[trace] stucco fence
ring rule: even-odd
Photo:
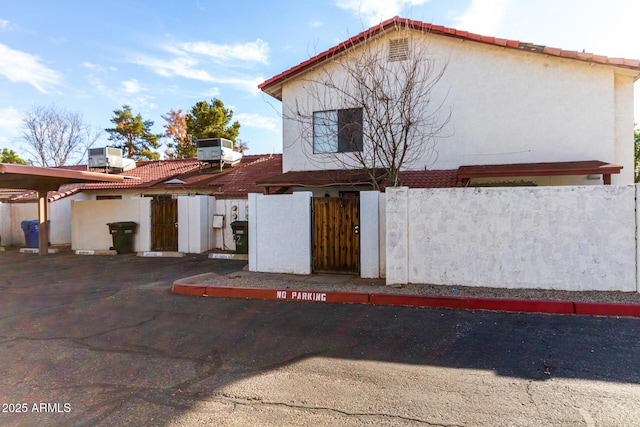
[[[384,194],[373,192],[361,193],[360,223],[361,227],[361,277],[386,277],[387,285],[424,283],[445,285],[572,290],[605,290],[637,291],[638,261],[636,248],[638,233],[636,215],[638,200],[637,186],[565,186],[551,187],[428,189],[389,188]],[[280,272],[302,274],[311,274],[311,193],[302,192],[291,195],[249,195],[249,268],[253,271]]]
[[[10,245],[21,246],[25,244],[24,232],[21,227],[22,220],[38,220],[38,207],[37,202],[26,202],[24,203],[0,203],[0,237],[2,245]],[[55,246],[63,246],[71,244],[71,203],[75,200],[83,200],[87,197],[83,194],[79,193],[49,203],[50,236],[49,237],[50,243]]]
[[[113,245],[108,223],[124,221],[132,221],[137,223],[137,228],[133,243],[133,250],[138,251],[151,251],[151,197],[139,197],[130,199],[114,200],[90,200],[74,201],[71,205],[71,246],[73,250],[107,250]],[[213,219],[215,211],[215,198],[208,196],[177,196],[178,218],[178,251],[185,253],[201,253],[214,248],[214,236]]]

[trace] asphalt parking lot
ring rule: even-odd
[[[179,278],[209,272],[228,274],[243,268],[244,262],[207,259],[203,254],[181,258],[142,258],[131,255],[108,257],[79,256],[66,253],[44,257],[7,252],[0,254],[0,360],[4,373],[0,378],[0,425],[164,425],[170,426],[219,425],[636,425],[640,415],[639,319],[627,318],[462,311],[439,309],[206,298],[171,294],[170,284]]]

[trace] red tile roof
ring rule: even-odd
[[[264,154],[262,155],[245,155],[239,164],[231,168],[224,168],[222,172],[215,166],[205,166],[202,170],[196,158],[138,162],[136,168],[118,174],[140,178],[127,180],[123,182],[110,182],[64,185],[57,191],[48,192],[48,200],[51,202],[84,190],[97,191],[132,189],[180,189],[202,191],[220,196],[244,196],[252,192],[262,192],[262,187],[257,187],[255,181],[282,173],[282,154]],[[26,191],[9,197],[10,202],[31,202],[37,199],[37,193],[33,191]],[[185,184],[167,184],[166,182],[173,179],[181,180]],[[76,170],[87,170],[87,166],[75,166]],[[91,171],[99,171],[98,168]]]
[[[335,170],[296,171],[292,171],[274,176],[258,181],[258,184],[264,187],[314,187],[333,186],[340,185],[345,186],[366,185],[371,182],[371,177],[367,172],[362,169],[339,169]],[[381,169],[371,170],[377,177],[381,176],[385,171]]]
[[[400,185],[412,188],[447,188],[459,186],[457,175],[457,170],[453,169],[454,170],[428,170],[406,171],[401,171],[399,174]]]
[[[83,190],[121,189],[132,188],[146,188],[160,181],[169,179],[177,175],[198,169],[199,165],[198,160],[193,157],[188,159],[176,159],[168,160],[146,161],[137,162],[135,169],[126,171],[118,174],[122,175],[140,178],[139,180],[127,180],[121,183],[92,183],[84,186]]]
[[[211,185],[220,185],[220,188],[213,194],[228,196],[238,196],[245,195],[249,193],[262,193],[264,189],[256,184],[257,181],[282,173],[282,155],[278,154],[266,157],[261,157],[242,167],[230,171],[230,172],[220,176],[212,181]]]
[[[289,172],[259,181],[258,184],[264,187],[312,187],[335,186],[350,186],[371,185],[371,176],[361,169],[355,170],[329,170]],[[401,171],[399,175],[400,185],[412,188],[446,188],[459,186],[455,169],[453,170],[431,170]],[[385,171],[381,169],[373,171],[377,177],[381,177]]]
[[[52,202],[69,196],[80,192],[83,184],[67,184],[62,186],[56,191],[48,191],[47,196],[48,202]],[[37,200],[37,191],[33,190],[28,190],[12,196],[8,200],[13,203],[20,202],[32,202]]]
[[[620,58],[610,58],[605,56],[589,53],[570,51],[522,42],[515,40],[509,40],[481,35],[446,27],[398,17],[394,17],[370,28],[351,38],[287,70],[267,80],[258,86],[263,91],[279,99],[277,87],[285,81],[371,38],[382,34],[391,29],[406,28],[432,34],[461,39],[529,52],[610,66],[630,69],[637,72],[640,77],[640,60],[636,60]]]

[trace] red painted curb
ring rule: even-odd
[[[614,316],[640,317],[640,305],[612,303],[591,303],[575,302],[575,313],[582,315],[591,315]]]
[[[195,296],[205,296],[205,294],[207,287],[198,285],[180,284],[174,284],[172,287],[172,292],[176,294]]]
[[[234,298],[273,300],[309,302],[349,303],[369,303],[369,295],[361,293],[319,291],[297,290],[292,290],[288,289],[284,290],[253,288],[219,287],[217,286],[211,286],[206,289],[206,296]]]
[[[520,312],[563,314],[574,314],[573,302],[555,301],[523,300],[497,299],[467,298],[463,297],[448,297],[432,296],[404,295],[372,294],[370,300],[371,304],[443,308],[467,309],[472,310],[488,310],[497,311]]]
[[[514,312],[615,316],[640,317],[640,305],[611,303],[590,303],[563,301],[541,300],[498,299],[388,294],[373,294],[346,292],[316,291],[303,290],[224,287],[177,283],[172,286],[173,293],[182,295],[214,297],[309,302],[351,303],[397,306],[423,307]]]

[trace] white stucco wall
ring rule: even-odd
[[[360,216],[359,220],[360,238],[360,276],[363,278],[378,278],[380,273],[380,268],[379,245],[380,241],[379,236],[379,197],[380,193],[376,191],[365,191],[360,193]]]
[[[385,199],[386,210],[385,214],[386,246],[386,281],[387,285],[405,284],[409,283],[408,271],[409,269],[409,256],[408,252],[409,238],[408,222],[409,218],[408,207],[408,188],[404,187],[388,188],[385,193]]]
[[[200,253],[205,252],[213,248],[212,223],[212,211],[216,201],[214,197],[200,195],[195,196],[178,196],[178,251],[186,253]]]
[[[50,241],[52,245],[71,245],[71,203],[75,200],[85,200],[88,198],[82,193],[78,193],[50,203],[49,206],[49,215],[51,223],[50,232]]]
[[[24,233],[21,227],[22,220],[38,220],[38,210],[36,202],[31,203],[7,203],[3,204],[7,213],[4,223],[4,229],[0,229],[3,244],[10,245],[25,245]],[[49,203],[50,235],[50,240],[51,245],[71,245],[71,200],[86,200],[86,195],[79,193]]]
[[[249,208],[249,271],[289,273],[296,274],[311,274],[311,212],[312,192],[297,192],[290,195],[275,195],[249,194],[248,200]]]
[[[108,250],[113,244],[111,235],[107,223],[126,221],[133,221],[138,223],[137,231],[134,240],[134,251],[150,251],[151,225],[151,198],[140,198],[127,200],[74,200],[71,204],[71,242],[72,250]]]
[[[21,227],[22,221],[29,220],[38,220],[38,208],[37,203],[10,203],[11,216],[10,214],[11,220],[10,245],[22,246],[25,245],[24,233]]]
[[[231,223],[237,220],[244,221],[248,219],[248,203],[246,199],[217,199],[215,206],[215,214],[224,216],[223,224],[223,228],[214,229],[215,243],[215,248],[223,250],[235,250],[235,242],[231,226]]]
[[[451,111],[451,120],[436,147],[437,158],[424,158],[411,167],[418,170],[425,166],[434,169],[454,169],[462,165],[591,160],[610,162],[624,166],[623,173],[613,177],[613,184],[632,184],[633,155],[633,77],[613,68],[566,59],[433,35],[416,34],[413,41],[421,40],[428,44],[428,51],[437,61],[437,66],[447,66],[444,76],[433,91],[433,105],[442,104],[443,115]],[[338,97],[327,96],[323,106],[309,99],[308,82],[321,73],[321,69],[315,69],[283,85],[283,172],[339,168],[344,166],[330,157],[312,154],[311,129],[290,118],[299,107],[310,115],[314,110],[347,107],[338,103]],[[388,43],[383,37],[379,42]]]
[[[11,210],[9,204],[0,202],[0,246],[8,245],[12,245],[11,220]]]
[[[378,214],[379,222],[378,226],[379,228],[378,234],[379,238],[379,278],[386,278],[386,193],[380,193],[379,198]]]
[[[452,285],[575,290],[609,290],[636,291],[636,190],[634,186],[588,186],[582,187],[440,189],[387,189],[387,283],[426,283]]]
[[[631,159],[629,164],[623,164],[624,168],[618,176],[612,175],[612,183],[633,183],[634,181],[634,137],[634,83],[632,78],[622,75],[616,75],[614,80],[615,86],[615,114],[616,118],[615,127],[615,143],[614,148],[615,158]]]

